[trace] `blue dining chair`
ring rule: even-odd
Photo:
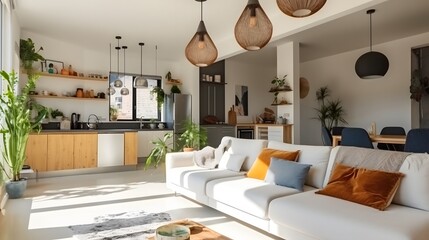
[[[401,127],[392,126],[390,127],[385,127],[381,130],[380,135],[406,135],[405,129]],[[394,144],[378,143],[377,146],[378,149],[388,150],[397,151],[404,151],[404,144]]]
[[[344,128],[342,132],[341,143],[342,146],[352,146],[364,148],[374,148],[374,147],[370,138],[366,130],[362,128],[350,128],[346,127],[348,128]]]
[[[342,127],[336,126],[334,127],[332,127],[332,135],[336,135],[341,136],[342,134],[342,130],[346,127]]]
[[[408,132],[404,149],[405,152],[422,153],[429,153],[429,128],[420,128],[416,129],[412,129]]]
[[[322,141],[325,147],[326,146],[332,146],[332,136],[328,129],[326,127],[322,127]]]

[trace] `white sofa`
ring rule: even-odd
[[[400,170],[405,176],[392,203],[384,212],[365,206],[336,198],[313,193],[318,189],[323,188],[327,183],[339,149],[345,147],[336,147],[296,145],[264,140],[252,140],[224,137],[223,141],[230,143],[226,150],[230,153],[245,155],[246,159],[240,173],[224,169],[205,169],[194,165],[193,153],[168,153],[166,160],[166,183],[169,188],[188,197],[248,223],[270,233],[289,240],[302,239],[354,239],[425,240],[429,239],[429,154],[413,154],[407,157]],[[303,192],[290,188],[266,183],[264,181],[246,177],[245,174],[250,168],[261,151],[265,147],[289,151],[300,150],[298,162],[312,165],[306,179]]]

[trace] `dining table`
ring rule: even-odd
[[[370,138],[372,142],[380,143],[397,144],[405,144],[406,140],[406,135],[369,135]],[[338,145],[341,140],[341,135],[333,135],[332,138],[332,146],[334,147]]]

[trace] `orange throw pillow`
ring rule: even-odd
[[[351,167],[339,164],[337,164],[326,187],[323,189],[316,192],[316,193],[330,196],[354,202],[381,210],[386,209],[390,204],[399,186],[401,179],[404,175],[398,172],[388,172]]]
[[[268,148],[264,148],[259,155],[248,172],[247,177],[263,180],[264,180],[270,164],[271,158],[271,157],[275,157],[281,159],[287,160],[294,161],[298,158],[299,150],[297,151],[292,152],[273,149]]]

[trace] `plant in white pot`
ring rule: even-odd
[[[20,173],[26,159],[25,152],[29,135],[33,131],[40,131],[42,119],[46,116],[46,110],[32,121],[31,116],[31,107],[29,95],[30,91],[34,90],[38,75],[32,74],[28,74],[28,81],[19,94],[16,91],[18,84],[18,79],[14,70],[9,74],[2,70],[0,73],[2,77],[6,82],[6,88],[1,95],[0,102],[0,113],[2,117],[0,133],[1,133],[3,142],[1,168],[5,175],[10,180],[6,182],[6,191],[10,198],[20,198],[25,190],[27,181],[21,178]]]

